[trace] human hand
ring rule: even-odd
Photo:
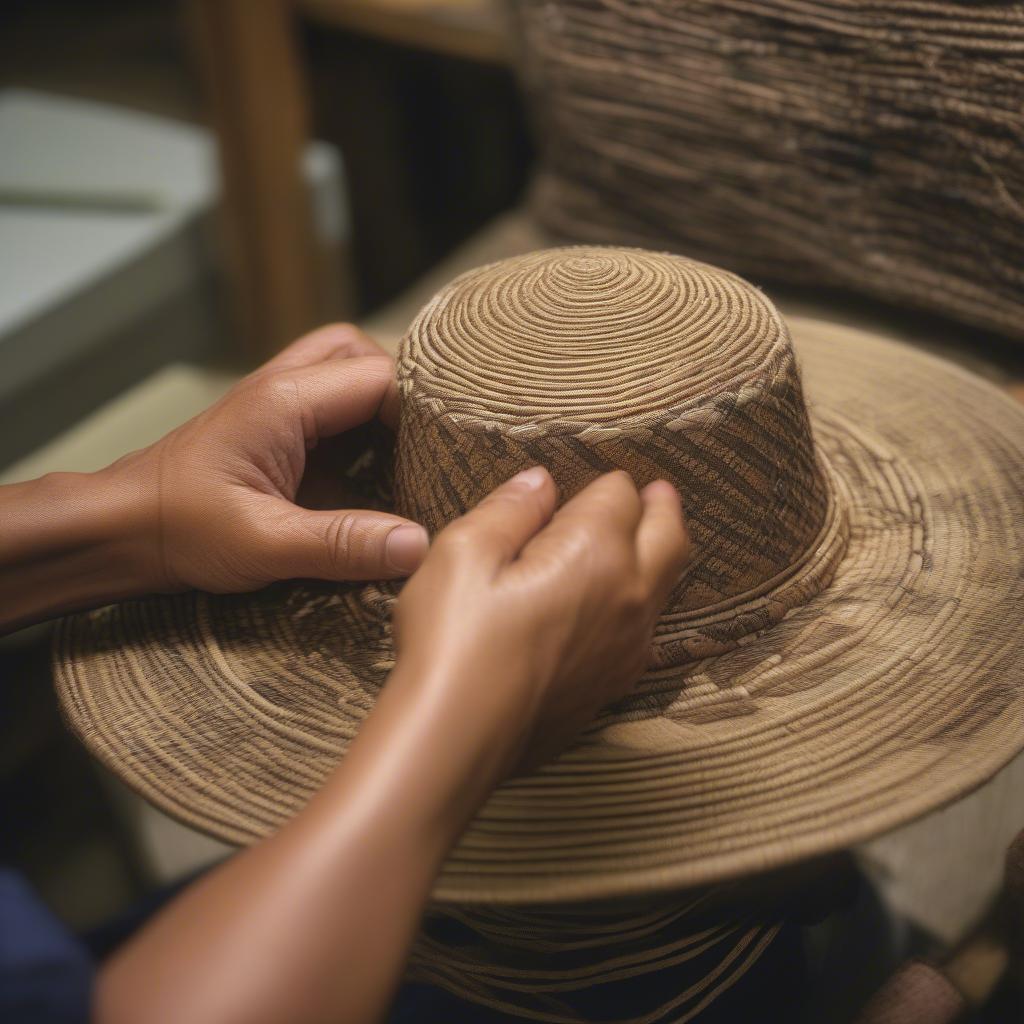
[[[445,856],[492,787],[509,771],[547,757],[571,738],[605,703],[627,693],[643,668],[655,618],[679,574],[689,547],[677,493],[662,481],[639,492],[623,472],[603,476],[555,513],[555,486],[545,470],[534,469],[505,484],[442,533],[399,599],[396,620],[399,663],[336,770],[303,810],[275,835],[238,854],[180,896],[105,963],[97,990],[97,1020],[247,1020],[379,1020],[385,1012],[422,919],[423,907]]]
[[[398,685],[416,687],[430,699],[445,702],[469,730],[482,734],[495,779],[545,761],[571,741],[602,707],[627,694],[645,669],[654,623],[689,556],[690,545],[678,493],[665,481],[654,482],[639,492],[627,474],[619,471],[600,477],[555,513],[556,488],[548,472],[538,466],[513,478],[438,535],[425,562],[402,591],[395,613]]]
[[[106,471],[130,482],[143,497],[137,548],[152,590],[170,591],[193,587],[216,592],[240,592],[286,578],[362,579],[404,576],[415,569],[427,551],[427,536],[423,528],[385,512],[349,509],[314,511],[295,503],[312,450],[321,442],[378,416],[393,425],[398,412],[392,361],[367,335],[351,325],[330,325],[304,336],[237,384],[223,399],[149,448],[126,457]]]

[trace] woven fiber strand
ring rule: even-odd
[[[535,253],[469,272],[441,291],[419,315],[408,332],[400,357],[403,411],[395,479],[397,509],[436,532],[521,469],[540,463],[550,468],[565,499],[604,472],[623,468],[640,485],[666,477],[684,494],[696,555],[656,628],[656,662],[666,666],[724,651],[751,633],[765,628],[826,586],[846,545],[845,520],[816,455],[788,331],[769,301],[739,277],[679,257],[638,251],[580,247]]]
[[[547,909],[479,908],[449,912],[437,922],[428,917],[427,926],[417,942],[410,961],[410,976],[515,1019],[567,1024],[598,1020],[626,1024],[685,1024],[738,981],[754,965],[779,932],[779,924],[753,921],[733,912],[710,921],[700,921],[700,898],[641,913],[610,912],[578,907],[555,907]]]
[[[532,99],[543,154],[532,205],[541,223],[565,240],[676,249],[764,280],[840,286],[1024,339],[1024,4],[911,0],[722,0],[680,3],[669,0],[519,0],[524,80]]]
[[[581,745],[530,777],[511,779],[496,790],[442,868],[433,896],[439,905],[539,904],[615,897],[709,884],[850,845],[922,814],[982,783],[1024,746],[1024,410],[989,384],[940,360],[860,332],[805,321],[794,325],[794,347],[802,385],[811,432],[792,437],[794,451],[811,437],[830,506],[842,510],[846,549],[828,581],[763,631],[746,633],[719,655],[651,669],[634,696],[607,711]],[[320,586],[298,583],[236,597],[193,594],[131,602],[68,619],[57,635],[56,680],[65,715],[91,751],[164,810],[225,840],[244,843],[269,833],[298,810],[328,774],[370,710],[393,662],[388,613],[397,588],[381,585]],[[650,351],[627,315],[620,334],[583,341],[615,280],[641,278],[654,259],[666,285],[697,298],[736,280],[690,261],[636,253],[557,250],[538,257],[537,274],[606,274],[603,288],[579,289],[570,304],[546,306],[549,328],[532,358],[547,366],[563,344],[578,354],[578,391],[594,409],[627,393],[642,415],[662,416]],[[793,360],[787,333],[780,328],[742,344],[723,331],[715,364],[703,320],[695,313],[678,319],[673,375],[689,419],[744,381],[759,380],[755,396],[775,395],[764,367]],[[441,395],[447,414],[494,422],[513,445],[509,408],[526,403],[545,371],[519,377],[504,353],[527,342],[494,325],[491,339],[476,339],[477,363],[496,367],[476,396],[457,360],[451,362],[452,382]],[[456,325],[462,288],[501,297],[528,264],[514,261],[459,280],[425,308],[399,359],[400,385],[411,417],[445,371],[445,360],[409,359],[434,316]],[[496,434],[464,430],[456,450],[402,429],[395,476],[402,504],[432,508],[442,483]],[[599,455],[611,441],[576,434],[573,449],[548,448],[555,477],[570,479],[587,450]],[[731,301],[751,308],[722,315],[731,324],[778,321],[759,292],[731,283]],[[544,437],[582,403],[566,394],[564,406],[548,395]],[[742,591],[750,565],[740,559],[722,592]],[[615,348],[621,381],[612,386],[602,368]],[[602,425],[631,432],[635,419],[621,413]],[[521,313],[533,325],[544,318],[523,299]],[[737,445],[723,460],[738,466],[747,449]],[[692,372],[711,381],[706,391],[687,382]],[[725,444],[735,433],[722,430],[708,443]],[[758,513],[730,498],[736,515]],[[780,458],[779,478],[791,480],[789,463]],[[682,430],[679,465],[688,466]],[[659,291],[639,288],[638,303]]]

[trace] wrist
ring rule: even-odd
[[[93,474],[54,473],[33,481],[0,489],[0,620],[0,629],[10,629],[59,614],[150,592],[158,578],[155,554],[148,543],[151,514],[144,480],[120,463]]]
[[[375,705],[330,780],[313,799],[303,815],[308,825],[326,821],[346,835],[355,831],[378,848],[393,850],[414,848],[433,873],[500,778],[489,763],[488,751],[474,741],[472,725],[452,719],[434,697],[396,668],[387,681]]]
[[[357,835],[360,848],[378,869],[391,858],[404,859],[405,874],[414,866],[428,886],[451,848],[492,791],[508,774],[524,744],[526,730],[499,719],[500,701],[485,699],[506,690],[500,681],[488,679],[485,670],[463,671],[436,658],[427,668],[404,656],[392,671],[376,703],[333,775],[286,832],[332,836],[345,844]],[[415,851],[414,865],[407,863],[409,850]]]
[[[439,657],[423,661],[400,657],[385,689],[408,704],[410,714],[422,722],[430,722],[432,734],[438,743],[443,744],[450,760],[461,765],[467,778],[467,798],[477,801],[474,808],[484,801],[491,790],[511,774],[526,746],[535,716],[535,695],[539,689],[528,666],[513,658],[490,658],[464,666]]]
[[[161,515],[158,471],[147,448],[125,456],[104,469],[92,474],[90,481],[95,519],[92,525],[92,536],[99,550],[117,567],[118,581],[123,597],[167,592],[174,589],[168,581],[161,538]]]

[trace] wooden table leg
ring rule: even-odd
[[[207,99],[210,120],[217,137],[222,178],[223,234],[234,294],[239,334],[246,360],[259,362],[317,323],[323,314],[318,293],[319,263],[315,249],[310,198],[301,174],[300,158],[309,136],[308,99],[288,0],[187,0],[190,30]]]

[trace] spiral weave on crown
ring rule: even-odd
[[[772,304],[760,292],[733,274],[677,256],[634,249],[570,247],[532,253],[469,271],[444,288],[423,308],[403,340],[398,366],[402,411],[395,470],[396,508],[436,532],[518,471],[539,463],[549,468],[565,501],[603,472],[624,468],[640,487],[657,478],[669,479],[683,494],[695,555],[655,630],[655,657],[664,666],[720,652],[775,622],[826,586],[846,546],[845,522],[830,473],[816,452],[787,328]]]

